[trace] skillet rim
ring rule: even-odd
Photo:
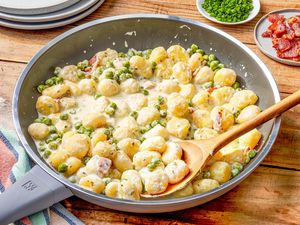
[[[114,204],[151,207],[156,206],[168,206],[182,204],[192,202],[203,199],[213,199],[227,192],[237,185],[252,173],[256,167],[260,164],[269,152],[275,141],[278,134],[281,122],[280,116],[273,120],[274,122],[270,133],[259,155],[255,157],[242,173],[223,184],[219,187],[207,192],[200,194],[196,194],[181,198],[157,200],[143,200],[135,201],[113,198],[100,194],[95,193],[82,188],[70,182],[52,169],[31,149],[22,131],[20,124],[18,112],[18,105],[20,92],[24,80],[28,74],[31,68],[42,55],[47,52],[50,48],[69,36],[80,31],[102,23],[110,22],[129,19],[158,19],[175,21],[190,24],[210,30],[220,35],[242,48],[258,65],[266,77],[269,81],[275,101],[276,102],[280,101],[279,91],[275,81],[270,71],[266,66],[254,52],[241,42],[232,36],[221,30],[200,22],[193,20],[179,17],[160,14],[151,14],[128,14],[103,18],[86,23],[71,29],[54,38],[38,51],[32,58],[22,72],[16,83],[12,101],[13,122],[20,140],[27,153],[34,162],[53,178],[65,185],[65,187],[70,189],[74,195],[79,196],[78,192],[86,198],[91,198],[95,199],[101,203],[101,200],[112,205],[111,208],[114,208]],[[134,212],[133,210],[129,210],[127,211]],[[216,197],[209,198],[214,195]],[[188,207],[180,207],[184,209]]]

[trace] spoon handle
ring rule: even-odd
[[[298,90],[298,91],[287,97],[270,107],[263,111],[259,114],[253,118],[230,130],[220,135],[215,138],[211,139],[212,148],[210,149],[213,149],[213,154],[214,154],[223,147],[240,136],[247,132],[268,121],[280,115],[284,112],[300,103],[300,90]]]

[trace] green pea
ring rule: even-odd
[[[210,178],[211,175],[209,171],[203,171],[203,178],[207,178],[205,179]]]
[[[105,129],[104,132],[105,135],[109,138],[112,134],[110,130],[109,129]]]
[[[127,55],[123,52],[119,52],[118,55],[120,58],[123,58]]]
[[[64,173],[68,170],[68,165],[67,165],[64,163],[63,163],[59,165],[57,170],[59,171],[57,172]]]
[[[118,108],[116,103],[112,102],[113,103],[110,103],[109,107],[114,108],[112,109],[117,109]]]
[[[238,169],[234,168],[231,170],[231,176],[233,177],[237,176],[240,172]]]
[[[47,159],[52,153],[50,150],[45,150],[43,156],[43,157]]]
[[[213,60],[215,61],[211,61],[210,66],[210,67],[212,70],[216,70],[218,68],[219,62],[218,60]]]
[[[247,153],[247,156],[251,159],[252,159],[256,156],[257,152],[257,151],[253,149],[251,150]]]
[[[46,85],[53,86],[55,83],[53,79],[47,79],[45,82]]]
[[[142,89],[142,93],[147,96],[148,94],[149,96],[149,91],[146,89]]]
[[[63,82],[63,78],[61,77],[54,77],[55,83],[58,84],[62,83]]]
[[[111,178],[103,178],[103,181],[106,187],[111,181]]]
[[[196,53],[201,53],[199,54],[204,55],[204,50],[200,49],[198,49],[197,48]]]
[[[103,72],[103,68],[101,67],[97,67],[95,71],[95,72],[97,75],[101,75]]]
[[[40,93],[44,92],[42,91],[44,90],[49,86],[43,85],[45,84],[40,84],[39,86],[38,84],[37,91]]]
[[[105,109],[105,113],[109,115],[109,116],[113,116],[115,113],[115,109],[110,107],[108,107]]]
[[[209,62],[210,61],[213,61],[217,59],[215,55],[214,54],[210,54],[208,57]]]
[[[62,113],[64,114],[60,114],[60,119],[63,120],[68,120],[69,116],[67,113]]]
[[[154,104],[154,107],[159,110],[161,109],[161,108],[160,104],[156,103],[158,104]]]
[[[119,75],[119,80],[121,81],[125,81],[127,79],[127,75],[124,73],[123,73]]]
[[[50,149],[57,149],[58,148],[58,144],[55,142],[50,142],[48,145]]]
[[[80,134],[83,134],[85,132],[85,128],[82,126],[78,129],[77,128],[77,132]]]
[[[188,104],[191,108],[193,105],[192,101],[190,100],[189,99]]]
[[[52,124],[52,120],[50,118],[44,117],[43,117],[41,121],[43,123],[49,126],[50,125]]]
[[[160,115],[162,118],[166,118],[167,116],[167,111],[166,110],[162,110],[160,111]]]
[[[195,53],[198,49],[199,48],[196,44],[192,44],[190,48],[193,53]]]
[[[89,63],[88,60],[83,60],[85,61],[79,62],[78,61],[77,68],[81,70],[85,70],[87,68]]]
[[[113,63],[114,62],[108,61],[107,61],[105,66],[107,67],[105,68],[114,68],[115,67]]]
[[[209,57],[208,55],[204,55],[203,57],[203,61],[204,60],[208,61]]]
[[[237,170],[242,171],[243,169],[243,165],[242,164],[238,162],[234,162],[231,167],[234,169],[239,169]]]
[[[51,137],[52,140],[55,140],[61,136],[57,134],[52,134]]]
[[[82,72],[78,72],[76,76],[77,76],[78,79],[84,79],[85,78],[85,74]]]
[[[126,61],[122,63],[123,66],[127,68],[131,67],[130,66],[130,62],[128,61]]]
[[[105,78],[109,79],[113,79],[114,77],[114,72],[112,71],[109,71],[105,72]]]
[[[224,68],[224,64],[219,63],[221,64],[218,65],[218,69],[220,69]]]
[[[158,97],[158,102],[160,105],[164,104],[164,100],[165,102],[164,97],[160,96],[159,96]]]
[[[143,55],[146,59],[150,59],[149,58],[152,52],[152,49],[148,49],[144,51],[143,50]]]
[[[76,130],[78,130],[81,126],[82,128],[82,123],[80,122],[76,122],[78,123],[74,123],[76,124],[74,125]]]
[[[57,143],[61,143],[62,142],[62,138],[57,138],[56,141]]]
[[[137,119],[138,115],[138,112],[134,111],[132,111],[129,115],[135,119]]]
[[[151,62],[151,67],[153,71],[156,69],[157,65],[158,64],[154,61]]]
[[[239,82],[235,82],[232,86],[232,88],[236,89],[240,88],[240,83]]]
[[[95,94],[94,96],[94,100],[95,98],[96,100],[102,96],[101,94]]]

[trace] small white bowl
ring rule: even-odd
[[[210,16],[209,13],[206,12],[205,9],[202,8],[202,3],[205,1],[203,0],[196,0],[196,3],[198,10],[201,14],[203,16],[209,20],[210,20],[216,23],[227,25],[235,25],[242,24],[246,23],[250,21],[254,18],[256,17],[260,10],[260,0],[252,0],[253,5],[254,7],[250,13],[248,18],[245,20],[237,22],[224,22],[220,21],[215,18]]]

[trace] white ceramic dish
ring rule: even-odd
[[[273,11],[267,14],[260,19],[257,23],[254,30],[254,39],[257,45],[262,52],[269,57],[274,60],[281,63],[294,66],[300,66],[300,61],[296,61],[287,59],[283,59],[278,57],[275,49],[273,48],[272,43],[272,39],[270,38],[264,38],[262,37],[262,33],[266,31],[267,29],[271,24],[268,20],[267,18],[269,14],[276,13],[283,15],[287,18],[292,17],[290,16],[300,15],[300,9],[281,9],[283,10],[279,10]]]
[[[0,11],[13,14],[27,15],[38,14],[53,12],[70,6],[74,4],[80,0],[0,0]]]
[[[29,30],[37,30],[53,28],[63,26],[77,21],[87,16],[92,13],[99,7],[100,7],[104,0],[100,0],[94,5],[85,11],[81,13],[71,17],[64,19],[50,22],[36,23],[27,23],[17,22],[6,20],[0,19],[0,25],[6,27],[18,29]]]
[[[80,1],[64,9],[53,12],[43,14],[33,15],[20,15],[10,14],[2,12],[0,12],[0,19],[3,19],[11,21],[22,22],[46,22],[63,19],[80,13],[89,8],[93,5],[97,3],[99,0],[80,0]]]
[[[250,13],[249,17],[245,20],[238,22],[224,22],[220,21],[215,18],[210,16],[202,7],[202,2],[203,4],[204,0],[196,0],[196,3],[198,10],[201,14],[203,16],[209,20],[214,22],[217,23],[225,25],[235,25],[242,24],[246,23],[250,21],[256,17],[260,10],[260,0],[252,0],[254,8],[253,9]]]

